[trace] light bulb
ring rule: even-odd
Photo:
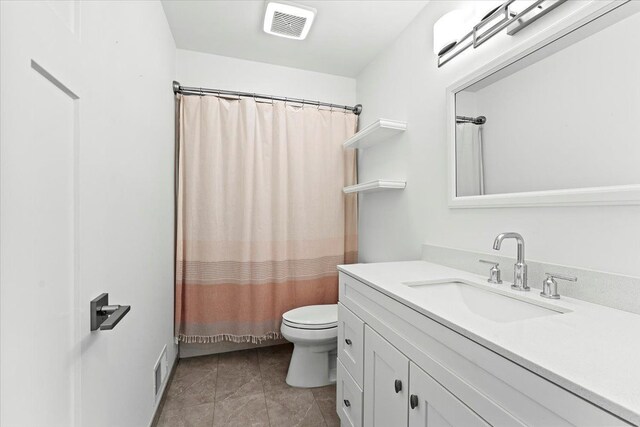
[[[436,56],[440,51],[441,49],[452,42],[457,42],[469,29],[464,28],[467,18],[467,12],[462,10],[453,10],[442,16],[433,26],[433,49]]]

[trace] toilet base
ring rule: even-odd
[[[286,379],[286,383],[291,386],[304,388],[319,387],[329,385],[336,382],[336,362],[337,360],[336,341],[322,345],[307,345],[294,343],[294,348]]]
[[[325,386],[336,382],[337,346],[337,326],[321,329],[304,329],[292,327],[283,322],[280,327],[283,337],[294,344],[294,348],[285,382],[290,386],[306,388]]]

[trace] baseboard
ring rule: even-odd
[[[167,392],[173,380],[180,355],[176,354],[169,375],[162,391],[162,395],[157,404],[155,410],[154,415],[149,426],[152,427],[156,427],[158,423],[163,408],[166,400]]]

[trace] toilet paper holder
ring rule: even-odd
[[[103,293],[90,302],[91,331],[98,330],[110,330],[114,328],[130,310],[130,306],[126,305],[109,305],[109,297],[108,293]]]

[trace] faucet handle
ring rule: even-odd
[[[557,290],[557,283],[555,279],[566,280],[566,281],[577,282],[577,277],[573,276],[564,275],[555,273],[545,273],[547,278],[543,281],[542,290],[539,294],[543,297],[553,299],[559,299],[560,297]]]
[[[487,282],[495,284],[500,284],[502,283],[501,276],[501,272],[499,268],[499,263],[491,261],[485,260],[480,259],[479,262],[492,265],[493,266],[490,270],[490,276],[488,280],[487,278]]]
[[[551,273],[545,272],[545,274],[548,278],[564,280],[573,282],[577,282],[577,277],[573,276],[571,276],[555,273]]]

